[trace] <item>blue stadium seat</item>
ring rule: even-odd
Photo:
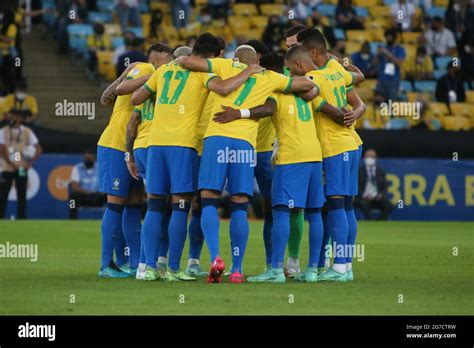
[[[426,12],[431,17],[440,16],[438,17],[444,18],[446,10],[445,8],[441,7],[431,6],[433,7],[428,8]]]
[[[402,80],[401,83],[401,90],[404,92],[409,92],[413,91],[411,82],[407,80]]]
[[[394,117],[389,121],[390,129],[394,129],[395,130],[400,129],[404,129],[409,128],[410,124],[408,120],[404,118],[398,118]]]
[[[416,81],[415,84],[417,90],[425,92],[425,91],[429,91],[430,93],[434,93],[436,88],[436,81],[424,80],[422,81]]]
[[[144,37],[143,33],[143,29],[140,27],[129,27],[124,30],[126,31],[130,31],[134,33],[136,37],[137,37],[143,38]]]
[[[355,6],[353,7],[356,12],[358,16],[365,18],[369,17],[369,12],[367,8],[365,7]]]
[[[437,68],[438,69],[445,71],[447,70],[447,64],[454,58],[450,56],[445,56],[447,57],[437,57],[435,60],[435,65]]]
[[[147,1],[139,1],[139,11],[142,13],[147,13],[149,12],[149,8],[146,2]]]
[[[88,21],[91,23],[97,22],[106,23],[111,23],[112,21],[112,13],[108,12],[102,12],[91,11],[88,15]]]
[[[344,30],[339,28],[334,28],[334,33],[336,40],[344,40],[346,39]]]
[[[397,1],[395,0],[384,0],[384,5],[386,6],[390,6],[395,2]]]
[[[124,45],[124,41],[123,37],[119,37],[121,36],[117,37],[113,37],[111,41],[113,49],[117,49],[116,48]]]
[[[433,74],[435,79],[437,80],[446,74],[446,71],[444,70],[434,70]]]
[[[318,4],[316,7],[317,12],[324,16],[333,17],[335,16],[335,12],[336,6],[333,4]]]
[[[99,11],[110,12],[112,12],[114,8],[114,3],[113,1],[105,0],[99,0],[97,3],[97,7]]]
[[[69,45],[71,48],[79,53],[85,54],[87,51],[87,37],[93,33],[92,25],[88,24],[70,24],[67,28],[69,40]]]

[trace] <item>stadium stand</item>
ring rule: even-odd
[[[73,78],[81,93],[97,97],[97,90],[116,77],[115,67],[116,51],[124,46],[123,32],[127,31],[145,39],[144,50],[155,41],[164,41],[173,46],[189,43],[201,32],[208,31],[225,39],[228,45],[227,56],[231,56],[237,46],[249,39],[261,39],[269,25],[269,16],[277,16],[281,32],[292,25],[302,24],[311,26],[313,17],[319,18],[321,24],[332,28],[335,40],[332,51],[335,55],[351,57],[353,53],[358,52],[365,41],[370,43],[372,54],[378,55],[380,47],[385,45],[385,30],[397,24],[392,10],[399,0],[364,0],[344,1],[331,0],[317,1],[293,1],[288,6],[284,0],[257,3],[240,1],[228,2],[228,11],[212,11],[206,0],[195,1],[185,26],[174,26],[172,5],[167,1],[139,1],[139,8],[142,26],[121,29],[118,16],[112,1],[98,0],[88,2],[95,5],[86,12],[84,20],[66,20],[63,28],[72,60],[60,59],[51,52],[47,54],[48,47],[34,43],[38,39],[33,32],[25,37],[23,44],[26,53],[39,50],[48,60],[58,62],[62,69],[75,71],[63,82]],[[398,97],[400,101],[412,102],[422,98],[426,99],[428,107],[426,115],[438,119],[444,130],[467,130],[473,127],[472,107],[474,103],[473,81],[467,75],[464,80],[466,95],[465,102],[443,107],[435,99],[436,81],[445,76],[448,63],[454,59],[460,63],[459,76],[463,76],[463,61],[472,62],[473,49],[469,52],[464,50],[474,37],[472,25],[468,25],[462,35],[450,26],[448,19],[450,11],[448,0],[434,0],[432,6],[416,4],[410,31],[402,31],[396,42],[403,47],[406,53],[406,58],[402,67],[402,78],[407,78],[406,69],[412,63],[417,68],[417,49],[427,44],[424,38],[434,18],[441,18],[446,28],[456,39],[455,43],[456,55],[432,55],[433,71],[430,79],[401,80]],[[365,120],[357,124],[358,129],[405,128],[415,125],[409,120],[391,121],[383,120],[370,114],[379,108],[374,103],[374,91],[378,79],[369,79],[356,89],[369,107]],[[88,38],[93,32],[93,23],[102,23],[111,42],[110,49],[96,51],[98,80],[89,81],[86,71],[80,76],[89,52]],[[348,5],[365,29],[344,29],[336,27],[336,12]],[[51,12],[55,5],[52,0],[43,0],[42,18],[45,26],[61,31],[61,22],[64,18],[60,11]],[[32,93],[38,93],[41,113],[51,112],[51,107],[46,107],[48,96],[42,90],[45,86],[30,82]],[[466,23],[474,18],[474,6],[472,2],[467,4],[460,15]],[[46,115],[41,115],[44,125],[57,130],[60,123]],[[26,64],[29,78],[36,81],[42,79],[36,71]],[[84,120],[78,120],[81,131],[94,133]],[[271,49],[286,50],[282,36],[279,44]],[[32,57],[29,63],[41,65],[45,71],[51,70]],[[65,10],[71,10],[74,2],[70,1]],[[55,81],[60,89],[68,84]],[[55,36],[60,42],[61,35],[58,31]],[[212,15],[209,21],[206,14]]]

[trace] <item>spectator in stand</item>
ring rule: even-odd
[[[208,0],[208,6],[210,13],[213,18],[227,18],[227,16],[229,9],[230,1],[228,0]]]
[[[376,59],[376,65],[378,68],[378,81],[375,89],[376,93],[382,96],[384,101],[392,100],[393,101],[397,101],[400,83],[400,69],[406,57],[405,49],[396,43],[397,36],[398,32],[396,28],[386,29],[384,35],[387,43],[385,46],[381,45],[378,48]]]
[[[359,168],[359,196],[357,196],[354,202],[354,207],[359,207],[368,221],[373,219],[371,212],[374,209],[379,209],[381,212],[377,219],[378,220],[387,220],[394,208],[387,196],[387,191],[388,187],[386,178],[386,174],[382,168],[377,165],[377,155],[374,149],[368,149],[364,155],[364,160]]]
[[[461,0],[450,0],[445,14],[445,18],[446,28],[450,30],[454,34],[456,42],[459,42],[461,38],[463,32],[465,31],[464,20],[461,9]]]
[[[143,52],[143,46],[144,40],[140,38],[134,38],[126,43],[126,52],[119,56],[118,61],[116,66],[117,76],[121,75],[129,65],[135,62],[146,62],[147,59]]]
[[[19,29],[15,22],[14,13],[12,10],[8,9],[3,12],[2,24],[0,34],[0,46],[1,56],[0,60],[1,72],[1,79],[3,82],[3,94],[13,93],[15,90],[16,75],[15,68],[15,58],[18,57],[18,51],[16,45],[16,41]]]
[[[292,12],[294,16],[292,17],[294,18],[305,22],[307,18],[311,16],[316,7],[317,3],[321,2],[322,1],[312,0],[293,0],[289,9],[294,12]]]
[[[456,42],[453,33],[448,29],[444,27],[444,23],[442,18],[438,16],[435,16],[432,21],[431,28],[424,32],[424,37],[426,42],[428,54],[432,57],[434,62],[436,57],[443,56],[454,56],[456,53]]]
[[[461,49],[461,64],[463,73],[462,74],[464,81],[466,81],[470,89],[474,89],[474,34],[471,38],[467,39],[465,44]]]
[[[70,180],[69,214],[69,219],[77,219],[77,211],[80,206],[103,206],[106,201],[106,195],[99,192],[98,172],[96,162],[96,157],[94,152],[90,151],[86,151],[84,154],[83,162],[79,163],[73,167]]]
[[[150,32],[148,40],[149,39],[150,43],[163,42],[169,41],[168,40],[168,38],[167,38],[162,26],[163,19],[163,15],[162,10],[158,9],[153,11],[151,15],[150,26]]]
[[[360,29],[364,29],[364,22],[363,18],[359,17],[356,12],[352,5],[352,0],[339,0],[335,11],[336,23],[336,27],[346,30]]]
[[[416,56],[407,61],[407,63],[404,67],[407,81],[408,79],[412,84],[414,90],[416,90],[415,83],[416,80],[426,80],[433,79],[433,64],[432,60],[427,53],[425,46],[418,47],[416,52]]]
[[[0,158],[4,158],[2,166],[3,170],[1,175],[6,182],[6,184],[0,193],[0,218],[4,218],[7,205],[9,192],[14,180],[17,193],[17,219],[26,219],[26,202],[28,174],[28,169],[32,167],[41,154],[42,150],[37,138],[33,131],[22,124],[24,112],[17,110],[12,110],[10,119],[7,126],[0,129]]]
[[[394,27],[398,28],[401,31],[413,31],[413,27],[415,22],[415,6],[411,3],[406,0],[399,0],[392,3],[391,8],[391,14]]]
[[[100,23],[95,23],[93,27],[94,33],[88,36],[87,41],[89,60],[88,68],[90,74],[97,74],[97,51],[103,51],[110,50],[112,47],[110,36],[105,32],[104,24]]]
[[[447,68],[447,74],[440,78],[437,82],[435,96],[437,101],[445,103],[449,108],[450,103],[459,102],[464,102],[466,98],[465,93],[464,84],[462,79],[459,75],[460,70],[457,61],[453,59],[448,63]]]
[[[4,116],[5,120],[10,119],[10,113],[14,110],[21,111],[25,117],[21,120],[23,124],[29,127],[34,127],[37,122],[38,114],[38,110],[37,101],[36,97],[27,93],[27,83],[23,80],[17,81],[15,93],[10,94],[6,96],[5,100],[4,109],[6,111]]]
[[[190,0],[169,0],[172,8],[173,18],[173,24],[176,29],[184,28],[188,25],[191,14],[191,4]]]
[[[265,45],[272,51],[276,51],[280,50],[280,44],[284,37],[283,26],[281,25],[279,17],[276,15],[271,15],[268,20],[268,23],[263,33],[262,40]]]
[[[128,46],[130,49],[130,46],[133,41],[136,37],[134,33],[131,31],[127,31],[122,32],[123,44],[115,48],[112,61],[114,65],[117,65],[120,56],[126,52]]]
[[[352,57],[352,64],[358,67],[362,71],[366,78],[376,78],[377,74],[377,69],[375,63],[376,59],[375,55],[371,52],[371,48],[369,42],[367,41],[362,44],[360,51],[353,54]]]
[[[331,26],[327,26],[322,23],[321,20],[321,15],[316,10],[312,12],[310,20],[313,25],[313,27],[319,30],[323,35],[326,41],[327,47],[334,48],[336,45],[336,39],[334,34],[334,30]]]
[[[72,23],[77,24],[86,23],[88,19],[88,13],[89,11],[86,0],[73,0],[69,8],[68,18]]]
[[[141,18],[139,8],[139,4],[138,0],[115,0],[115,10],[117,15],[119,19],[120,25],[123,30],[129,26],[132,27],[141,27]]]

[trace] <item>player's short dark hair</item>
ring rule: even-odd
[[[308,49],[301,45],[297,45],[292,47],[291,47],[286,54],[285,57],[286,60],[291,60],[298,56],[302,56],[306,55],[309,57],[310,57]]]
[[[248,45],[254,48],[257,53],[258,54],[263,55],[269,52],[269,50],[267,46],[262,42],[258,40],[255,39],[249,40],[243,44]]]
[[[218,40],[215,36],[208,32],[205,32],[197,37],[193,47],[193,54],[200,55],[206,57],[215,57],[219,55],[220,51],[220,45]]]
[[[318,29],[310,28],[312,29],[307,29],[299,33],[297,37],[297,41],[301,43],[305,48],[310,49],[315,49],[319,52],[323,53],[327,52],[327,46],[326,41],[322,33]]]
[[[173,51],[171,47],[170,48],[167,44],[161,42],[151,45],[147,51],[147,57],[149,57],[152,52],[166,53],[170,54]]]
[[[303,31],[307,29],[309,27],[302,25],[291,26],[285,33],[284,36],[285,39],[292,36],[296,35]]]
[[[227,46],[225,41],[222,37],[216,36],[217,41],[218,40],[220,48],[220,50],[225,50]]]
[[[260,59],[260,65],[266,69],[274,71],[279,73],[283,73],[284,62],[284,58],[282,54],[275,52],[271,52],[264,54]]]

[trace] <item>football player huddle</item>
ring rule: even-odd
[[[303,282],[336,281],[344,282],[354,280],[351,255],[356,239],[357,223],[352,206],[353,197],[357,194],[357,175],[362,143],[354,128],[355,122],[365,113],[365,106],[353,87],[365,79],[358,68],[342,61],[328,52],[324,36],[316,29],[297,26],[289,29],[285,35],[288,51],[285,56],[268,51],[260,41],[252,40],[237,48],[233,58],[224,58],[225,41],[208,33],[200,34],[192,48],[184,46],[174,49],[160,42],[148,49],[148,61],[131,64],[104,92],[101,99],[102,104],[114,106],[110,120],[98,143],[98,161],[101,191],[107,194],[107,205],[102,221],[102,260],[99,276],[107,278],[133,277],[140,280],[193,281],[202,276],[210,283],[220,283],[227,274],[229,282],[286,282],[288,277]],[[255,178],[263,199],[265,262],[263,273],[244,278],[243,266],[249,234],[248,205],[253,194]],[[226,269],[219,242],[220,221],[218,209],[224,188],[230,196],[230,214],[231,266]],[[306,267],[300,267],[300,252],[305,216],[309,224],[309,253]],[[183,250],[187,236],[189,240],[188,264],[184,272],[180,267]],[[211,266],[201,266],[201,252],[205,242],[211,258]],[[142,224],[142,204],[146,192],[147,210]],[[288,247],[288,258],[285,263],[285,252]]]

